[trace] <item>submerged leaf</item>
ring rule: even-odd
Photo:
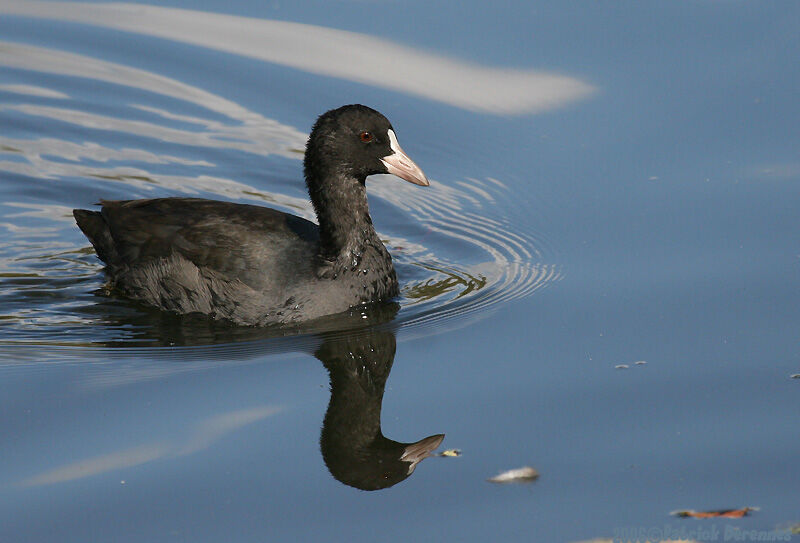
[[[699,519],[706,518],[741,518],[748,515],[750,511],[755,511],[759,509],[755,507],[744,507],[739,509],[731,509],[708,511],[680,510],[672,512],[671,514],[678,517],[687,518],[695,518]]]

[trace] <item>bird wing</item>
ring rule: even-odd
[[[102,201],[101,215],[110,236],[97,236],[113,241],[113,248],[103,247],[102,253],[110,255],[111,265],[135,266],[156,259],[179,254],[199,267],[213,270],[230,278],[238,278],[249,284],[251,275],[264,276],[264,272],[281,264],[282,257],[292,252],[314,253],[319,237],[318,226],[304,219],[266,207],[192,198],[164,198],[158,199],[119,201]]]

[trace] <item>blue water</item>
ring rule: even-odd
[[[266,541],[333,540],[575,541],[647,533],[651,540],[782,536],[800,517],[800,388],[798,351],[800,246],[800,105],[800,6],[792,2],[520,3],[208,2],[146,4],[0,1],[0,484],[0,541]],[[390,117],[403,147],[433,182],[423,189],[384,175],[368,180],[372,216],[396,263],[403,290],[395,305],[352,312],[311,329],[253,329],[161,314],[124,299],[107,288],[101,264],[72,220],[71,210],[100,200],[189,195],[268,205],[312,218],[302,179],[302,150],[310,124],[324,110],[354,101],[370,105]],[[461,449],[460,457],[431,457],[381,490],[359,490],[348,477],[369,471],[359,429],[379,419],[381,435],[404,444],[445,433],[439,450]],[[681,520],[670,511],[760,507],[743,519]],[[528,464],[541,474],[533,484],[494,485],[485,479]],[[335,446],[320,435],[340,436]]]

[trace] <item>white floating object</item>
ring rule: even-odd
[[[439,453],[438,457],[439,456],[446,457],[457,457],[461,456],[462,453],[460,449],[449,449]]]
[[[497,483],[528,483],[533,481],[538,478],[539,474],[535,469],[529,466],[519,468],[510,470],[501,473],[491,478],[487,479],[488,482]]]

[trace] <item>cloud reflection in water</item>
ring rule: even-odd
[[[255,423],[280,412],[283,408],[270,406],[260,406],[253,408],[234,411],[205,419],[196,424],[192,432],[180,441],[176,439],[144,444],[74,462],[34,475],[19,482],[18,486],[29,487],[67,482],[138,465],[166,458],[175,458],[188,455],[206,449],[226,435],[247,425]]]
[[[137,4],[93,4],[26,0],[8,2],[0,9],[0,13],[55,19],[89,24],[177,41],[288,66],[311,73],[344,79],[434,100],[472,111],[511,115],[534,113],[554,109],[584,98],[595,90],[590,84],[572,77],[541,71],[482,66],[401,45],[373,36],[312,25]]]

